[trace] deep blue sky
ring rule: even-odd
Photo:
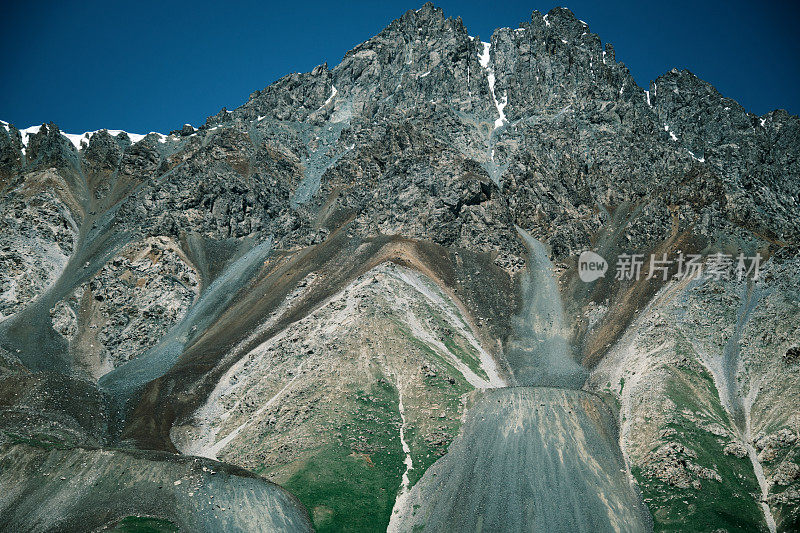
[[[408,9],[418,8],[423,2],[366,1],[346,3],[333,1],[257,2],[185,2],[143,0],[115,2],[91,0],[23,2],[3,1],[3,28],[0,32],[0,118],[22,127],[53,120],[66,132],[76,133],[105,127],[139,133],[151,131],[167,132],[188,122],[197,126],[225,105],[230,109],[242,104],[250,93],[293,71],[307,71],[326,60],[332,66],[339,62],[347,50],[375,34]],[[561,4],[538,1],[485,0],[478,2],[438,1],[447,16],[461,16],[470,33],[486,40],[495,27],[517,27],[535,9],[545,12],[557,5],[566,5],[604,41],[613,42],[619,60],[627,64],[641,87],[673,67],[687,68],[758,115],[779,107],[800,114],[800,42],[797,26],[800,15],[800,1],[742,2],[655,1],[605,2],[571,1]]]

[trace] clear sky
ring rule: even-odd
[[[335,1],[227,2],[200,0],[192,2],[138,0],[121,2],[102,0],[20,2],[8,0],[3,7],[3,28],[0,35],[0,118],[22,127],[52,121],[71,134],[108,127],[138,133],[153,131],[167,132],[187,122],[197,126],[225,105],[229,110],[245,102],[250,93],[293,71],[307,71],[323,61],[334,67],[350,48],[374,35],[406,10],[420,7],[423,1]],[[557,5],[566,5],[606,42],[614,43],[618,60],[626,63],[641,87],[673,67],[686,68],[715,85],[724,95],[736,99],[749,111],[759,114],[778,108],[800,114],[800,40],[797,36],[800,5],[796,0],[758,2],[657,1],[547,3],[540,1],[485,0],[478,2],[438,1],[447,16],[461,16],[470,33],[486,41],[495,27],[517,27],[535,8],[544,13]]]

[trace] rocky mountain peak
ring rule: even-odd
[[[421,28],[428,27],[441,29],[446,20],[443,10],[437,7],[431,2],[427,2],[418,9],[406,11],[402,16],[391,23],[390,27],[394,24],[398,24],[402,26]]]
[[[583,33],[589,31],[588,24],[576,18],[572,11],[565,7],[554,7],[544,15],[535,10],[531,16],[531,23],[535,26],[542,26],[566,38],[574,38],[578,37]]]

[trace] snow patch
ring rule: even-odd
[[[502,100],[498,100],[495,93],[495,84],[496,80],[495,76],[494,69],[490,64],[490,57],[491,43],[482,42],[483,50],[479,57],[479,63],[487,72],[487,78],[493,102],[498,113],[499,117],[494,124],[494,129],[501,127],[507,120],[504,113],[504,109],[508,102],[507,98],[507,94],[503,96]]]
[[[502,101],[498,101],[495,97],[494,99],[495,105],[499,114],[499,118],[495,121],[494,126],[495,129],[499,128],[507,121],[506,117],[504,113],[504,109],[507,104],[507,94],[503,96]],[[494,98],[494,91],[493,93],[492,93]]]
[[[327,105],[331,102],[332,102],[338,92],[337,88],[333,85],[332,86],[332,90],[331,94],[328,98],[323,105],[323,107]]]
[[[63,132],[59,133],[66,138],[79,150],[88,144],[92,136],[103,130],[95,130],[78,134],[74,134]],[[23,147],[23,155],[31,136],[38,133],[41,129],[41,125],[36,125],[20,130]],[[129,133],[123,130],[116,130],[108,129],[106,130],[113,138],[122,133],[126,134],[134,144],[144,139],[147,135],[141,134]],[[150,132],[159,136],[159,142],[164,143],[168,137],[163,134],[155,132]],[[10,130],[8,123],[4,121],[1,121],[8,132]]]
[[[699,162],[705,162],[705,158],[703,157],[698,158],[692,151],[687,149],[687,150],[691,157]]]
[[[489,66],[490,56],[491,43],[486,42],[482,42],[483,48],[482,52],[479,56],[479,62],[482,67],[486,69]]]
[[[22,145],[23,145],[22,150],[22,154],[26,155],[27,146],[31,136],[38,133],[42,126],[31,126],[31,127],[20,130]]]
[[[664,130],[669,133],[670,137],[673,141],[678,141],[678,139],[674,132],[670,131],[670,130],[669,126],[665,123],[664,126]]]

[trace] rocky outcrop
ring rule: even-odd
[[[301,320],[254,348],[226,372],[202,407],[173,426],[170,435],[177,448],[185,454],[217,458],[259,472],[304,499],[318,528],[338,529],[348,526],[385,528],[401,482],[404,444],[414,467],[407,475],[415,482],[432,462],[444,454],[457,431],[465,408],[464,395],[476,388],[504,386],[493,359],[482,347],[460,308],[430,279],[410,269],[384,263],[361,276]],[[323,280],[312,274],[303,280],[273,316],[273,320]],[[348,498],[331,498],[341,487],[341,478],[362,480],[344,490]]]

